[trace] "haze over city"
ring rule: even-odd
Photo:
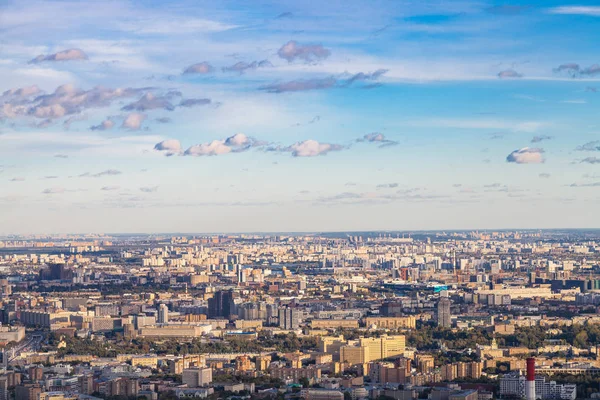
[[[0,3],[0,234],[90,232],[228,232],[546,228],[596,228],[600,226],[600,137],[598,119],[600,69],[598,55],[599,7],[571,1],[494,2],[490,1],[204,1],[106,1],[100,2],[19,0]]]

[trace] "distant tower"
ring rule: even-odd
[[[440,298],[438,302],[436,313],[437,325],[443,327],[447,328],[451,327],[451,300],[447,296],[447,292],[445,291],[440,294]]]
[[[535,376],[535,358],[527,358],[526,362],[527,368],[526,380],[525,393],[526,400],[536,400]]]
[[[169,312],[168,308],[166,304],[161,304],[159,305],[158,316],[158,323],[161,324],[167,324],[169,319]]]

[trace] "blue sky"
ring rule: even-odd
[[[86,2],[82,1],[0,1],[0,184],[0,233],[121,232],[187,232],[548,228],[600,227],[600,122],[597,115],[600,102],[600,5],[563,1],[502,2],[480,1],[202,1],[122,1]]]

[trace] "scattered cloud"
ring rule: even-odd
[[[319,197],[315,200],[316,204],[385,204],[400,201],[425,201],[446,199],[450,196],[431,194],[426,194],[418,193],[418,189],[414,189],[400,190],[395,193],[379,193],[367,192],[363,193],[347,192],[343,192],[335,195]]]
[[[206,105],[211,104],[211,99],[205,98],[192,98],[190,99],[184,99],[179,103],[179,107],[190,107]]]
[[[331,55],[331,51],[319,44],[313,45],[303,45],[293,40],[291,40],[282,46],[278,51],[279,57],[291,62],[298,60],[301,60],[305,62],[312,62],[325,59]]]
[[[507,69],[509,70],[504,70],[500,72],[497,74],[498,78],[502,79],[506,79],[521,78],[524,76],[512,69]]]
[[[304,124],[300,123],[296,123],[291,126],[296,127],[300,126],[313,124],[319,122],[321,118],[319,115],[316,115],[310,120]]]
[[[66,190],[65,188],[59,187],[55,187],[51,188],[48,188],[43,190],[42,193],[45,194],[60,194],[65,192]]]
[[[81,174],[77,177],[86,177],[97,178],[107,176],[112,176],[121,175],[122,173],[121,171],[114,169],[107,169],[109,170],[102,171],[98,173],[93,174],[88,172]]]
[[[154,147],[155,150],[163,152],[168,156],[176,155],[181,154],[182,150],[181,144],[179,140],[173,139],[169,139],[158,143]]]
[[[89,128],[92,130],[101,130],[99,131],[109,130],[113,128],[115,124],[113,120],[109,119],[107,119],[103,121],[98,125],[95,125]]]
[[[576,147],[575,150],[578,151],[585,151],[589,152],[596,151],[600,151],[600,140],[596,141],[592,141]]]
[[[378,189],[389,189],[396,188],[400,185],[397,183],[390,183],[386,184],[379,184],[375,187]]]
[[[76,114],[81,114],[84,109],[107,107],[114,101],[134,96],[143,91],[147,92],[148,88],[123,88],[111,89],[98,86],[89,90],[82,90],[71,84],[65,84],[56,88],[55,92],[48,94],[39,94],[31,87],[11,90],[6,92],[0,98],[0,118],[15,118],[21,116],[28,116],[50,120]],[[21,95],[15,95],[21,91]]]
[[[270,84],[262,87],[259,89],[272,93],[294,92],[301,91],[315,90],[332,88],[336,85],[337,81],[334,77],[328,77],[326,78],[321,78],[301,79],[292,81]]]
[[[600,64],[594,64],[587,67],[582,67],[576,63],[566,63],[568,64],[563,64],[554,69],[554,73],[562,73],[575,78],[595,76],[600,74]]]
[[[514,151],[507,156],[506,161],[511,163],[524,164],[538,164],[544,162],[543,154],[544,150],[540,148],[530,148],[527,147]]]
[[[343,150],[345,147],[339,144],[321,143],[315,140],[311,139],[295,143],[290,146],[283,147],[279,146],[267,148],[267,151],[286,152],[291,153],[293,157],[312,157],[324,155],[330,152]]]
[[[544,135],[538,135],[540,136],[535,136],[531,139],[531,143],[538,143],[546,140],[550,140],[554,138],[552,136]]]
[[[367,73],[360,72],[351,76],[350,78],[346,80],[345,85],[350,85],[356,82],[363,81],[373,81],[378,79],[383,75],[389,71],[386,69],[379,69],[373,72]]]
[[[213,156],[226,154],[234,152],[242,152],[248,150],[253,147],[264,145],[264,143],[258,141],[242,133],[238,133],[225,139],[219,140],[214,140],[210,142],[194,145],[188,148],[183,154],[187,156]]]
[[[600,180],[599,182],[585,183],[573,183],[568,186],[572,187],[600,187]]]
[[[63,50],[53,54],[44,55],[40,55],[30,61],[30,63],[39,63],[47,61],[61,61],[82,60],[86,60],[89,58],[83,50],[74,48],[74,49]]]
[[[244,62],[245,61],[240,61],[230,66],[221,68],[223,72],[234,72],[243,73],[249,70],[254,70],[260,68],[273,67],[273,64],[269,61],[265,59],[261,61],[254,61],[250,63]]]
[[[183,74],[207,74],[212,73],[214,69],[210,63],[206,62],[202,62],[194,64],[193,64],[187,67],[183,72]]]
[[[379,144],[378,148],[382,148],[396,145],[399,143],[396,141],[390,140],[386,138],[384,134],[377,132],[373,132],[363,136],[363,137],[356,140],[357,142],[361,142],[374,143]]]
[[[145,94],[138,100],[127,105],[121,108],[124,111],[138,111],[142,112],[147,110],[160,109],[170,111],[174,110],[174,106],[171,104],[170,99],[165,96],[156,96],[150,92]]]
[[[600,157],[588,157],[581,160],[580,159],[580,163],[596,164],[600,164]]]
[[[124,128],[132,130],[138,130],[140,129],[143,122],[146,118],[146,115],[141,113],[131,113],[126,116],[126,117],[122,124],[122,128]]]

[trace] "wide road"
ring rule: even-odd
[[[21,353],[30,352],[35,352],[40,348],[45,336],[44,332],[39,332],[35,331],[27,334],[25,339],[21,342],[7,351],[8,361],[10,362],[14,360],[19,357]]]

